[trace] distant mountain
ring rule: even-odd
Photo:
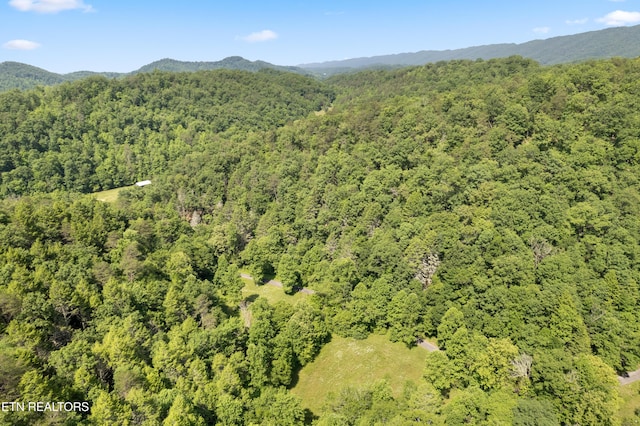
[[[151,72],[155,70],[177,72],[187,72],[205,70],[223,69],[242,70],[254,72],[263,69],[271,69],[302,74],[308,74],[308,71],[298,67],[288,66],[280,66],[262,61],[250,61],[238,56],[231,56],[220,61],[210,62],[195,62],[181,61],[165,58],[146,65],[131,73]]]
[[[301,74],[309,74],[309,72],[301,68],[289,66],[279,66],[262,61],[250,61],[238,56],[233,56],[214,62],[189,62],[170,59],[163,59],[149,64],[129,73],[99,72],[81,71],[65,74],[53,73],[37,67],[17,62],[0,62],[0,92],[16,88],[21,89],[27,89],[39,86],[48,86],[58,84],[63,82],[76,80],[96,75],[100,75],[110,78],[116,78],[134,74],[149,72],[156,70],[174,72],[191,72],[203,70],[225,69],[242,70],[254,72],[264,69],[270,69]]]
[[[53,73],[37,67],[21,63],[13,62],[2,62],[0,65],[0,91],[8,90],[13,88],[26,89],[39,85],[51,85],[58,84],[66,80],[59,74]]]
[[[57,74],[30,65],[14,62],[0,62],[0,92],[14,88],[25,89],[41,85],[53,85],[94,75],[101,75],[111,78],[157,70],[175,72],[187,72],[220,69],[245,70],[254,72],[263,69],[271,69],[302,74],[321,76],[354,71],[363,68],[385,68],[426,64],[426,63],[459,59],[491,59],[518,55],[536,60],[544,65],[577,62],[589,59],[603,59],[613,57],[640,57],[640,25],[629,27],[621,27],[532,41],[520,44],[496,44],[441,51],[423,51],[412,53],[404,53],[307,64],[296,66],[280,66],[262,61],[250,61],[238,56],[228,57],[220,61],[208,62],[193,62],[164,59],[149,64],[129,73],[101,73],[82,71],[66,74]]]
[[[629,27],[620,27],[582,33],[574,35],[555,37],[543,40],[535,40],[520,44],[497,44],[478,46],[454,50],[434,51],[434,50],[369,57],[319,63],[301,64],[299,67],[318,73],[334,74],[362,68],[398,66],[421,65],[432,62],[460,59],[490,59],[518,55],[536,60],[544,65],[578,62],[590,59],[601,59],[613,57],[640,57],[640,25]]]
[[[100,75],[109,78],[117,78],[128,74],[113,72],[104,72],[82,71],[75,71],[77,72],[68,73],[63,75],[65,81],[72,81],[92,76]]]

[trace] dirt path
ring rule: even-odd
[[[282,282],[273,279],[263,284],[271,285],[277,287],[282,288],[283,286]],[[315,291],[311,289],[304,287],[298,290],[301,293],[310,295],[315,294]],[[250,275],[245,273],[241,273],[241,277],[245,279],[248,279],[253,280],[253,277]]]
[[[420,347],[430,352],[439,351],[440,349],[434,344],[430,342],[426,341],[422,339],[417,339],[418,345]]]
[[[628,372],[628,376],[618,376],[618,380],[621,385],[627,385],[635,382],[640,381],[640,369],[637,370],[632,372]]]

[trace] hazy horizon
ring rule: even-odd
[[[189,3],[140,1],[135,4],[118,0],[10,0],[0,4],[3,25],[0,29],[0,60],[25,63],[58,73],[81,71],[112,72],[130,72],[159,59],[168,58],[184,61],[217,61],[230,56],[240,56],[252,61],[261,60],[280,65],[294,65],[429,50],[451,50],[474,46],[503,43],[518,43],[640,23],[639,0],[603,0],[554,2],[550,1],[520,2],[494,1],[489,5],[463,0],[444,3],[359,1],[301,4],[290,1],[273,2],[213,3],[198,0]]]

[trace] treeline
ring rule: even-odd
[[[331,333],[358,338],[379,332],[412,346],[420,336],[436,337],[443,350],[429,355],[424,380],[394,398],[384,383],[337,392],[317,419],[322,424],[390,423],[619,424],[616,372],[635,369],[640,361],[639,295],[640,227],[640,117],[636,114],[640,83],[640,61],[620,59],[547,68],[515,56],[504,60],[447,62],[392,71],[373,71],[336,77],[321,83],[299,76],[275,72],[155,73],[118,81],[94,78],[49,89],[0,95],[1,190],[6,199],[0,208],[2,343],[4,399],[43,400],[54,395],[93,401],[90,415],[67,415],[68,422],[153,424],[252,423],[293,424],[311,420],[287,391],[299,367],[310,361]],[[258,281],[276,274],[288,292],[304,285],[317,291],[298,307],[241,299],[238,267],[247,268]],[[155,182],[144,189],[123,191],[116,206],[69,193],[111,188],[149,177]],[[50,416],[12,414],[8,421],[56,421]]]

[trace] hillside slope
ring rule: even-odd
[[[625,57],[632,58],[640,56],[640,25],[629,27],[613,28],[565,36],[555,37],[543,40],[535,40],[520,44],[498,44],[477,46],[453,50],[435,51],[425,51],[349,59],[350,60],[334,61],[298,65],[302,68],[330,73],[343,72],[349,70],[379,66],[421,65],[433,62],[463,59],[484,59],[501,58],[517,55],[533,59],[545,65],[583,61],[589,59],[601,59],[615,57]]]
[[[238,56],[226,57],[222,61],[206,62],[180,61],[167,58],[159,60],[144,66],[133,72],[131,74],[146,72],[150,72],[156,70],[162,71],[181,72],[223,69],[249,71],[254,72],[263,69],[271,69],[292,72],[302,74],[306,74],[309,72],[297,67],[291,67],[279,66],[262,61],[250,61]]]
[[[533,59],[545,65],[583,61],[589,59],[601,59],[615,57],[623,57],[632,58],[640,56],[640,26],[613,28],[516,44],[496,44],[470,47],[461,49],[440,51],[425,51],[358,58],[347,60],[305,64],[294,66],[281,66],[262,61],[250,61],[238,56],[233,56],[217,61],[181,61],[167,58],[156,61],[128,73],[80,71],[62,75],[24,64],[13,62],[0,62],[0,92],[14,88],[25,89],[40,85],[45,86],[57,84],[64,81],[72,81],[90,76],[99,75],[109,78],[116,78],[127,75],[154,71],[191,72],[202,70],[228,69],[254,72],[263,69],[271,69],[307,75],[325,76],[353,71],[365,68],[394,68],[412,65],[421,65],[434,62],[463,59],[480,59],[504,58],[515,55]]]
[[[50,72],[40,68],[21,63],[7,62],[0,62],[0,91],[4,91],[12,89],[28,89],[40,85],[56,85],[66,80],[62,75]]]
[[[615,59],[544,67],[530,59],[514,57],[481,61],[458,60],[392,70],[339,75],[323,81],[273,70],[142,73],[116,80],[94,77],[44,90],[13,91],[0,96],[0,400],[50,401],[53,394],[70,401],[90,401],[91,412],[0,412],[0,424],[301,424],[305,417],[298,398],[290,391],[332,336],[364,340],[374,335],[414,348],[418,337],[436,338],[440,351],[425,353],[424,372],[398,393],[398,384],[361,378],[316,405],[320,424],[426,423],[441,424],[543,424],[620,425],[617,371],[635,370],[640,363],[640,115],[640,59]],[[276,275],[285,292],[304,287],[315,290],[294,304],[269,302],[255,293],[243,297],[240,269],[260,283]],[[151,178],[153,185],[121,190],[115,203],[104,203],[82,193],[129,184]]]
[[[223,69],[255,72],[265,69],[303,74],[310,74],[306,70],[296,67],[290,67],[274,65],[263,61],[250,61],[238,56],[226,58],[220,61],[210,62],[199,62],[181,61],[170,59],[163,59],[146,65],[134,71],[126,73],[79,71],[66,74],[59,74],[47,71],[43,69],[29,65],[15,62],[0,62],[0,92],[12,89],[27,89],[39,86],[49,86],[59,84],[66,81],[73,81],[94,76],[101,76],[109,78],[120,78],[125,76],[156,71],[181,72],[191,72]]]

